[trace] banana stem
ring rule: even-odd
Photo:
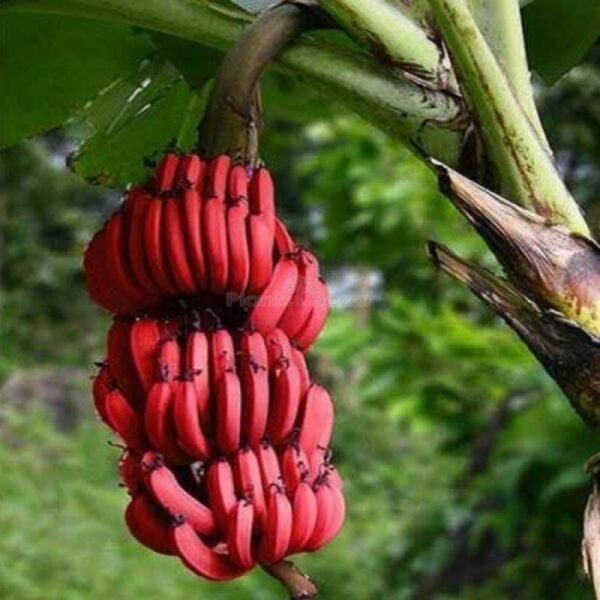
[[[553,223],[562,224],[574,232],[589,236],[589,230],[580,210],[561,179],[552,160],[516,99],[505,75],[475,21],[466,0],[428,0],[443,38],[449,49],[456,70],[471,108],[476,117],[497,172],[501,177],[503,193],[513,201],[533,210]]]
[[[469,0],[469,5],[480,30],[494,54],[507,79],[517,100],[530,122],[547,152],[552,153],[541,123],[534,100],[524,40],[519,0],[506,0],[498,2],[487,0]]]
[[[258,137],[262,125],[258,82],[267,67],[275,59],[283,47],[303,32],[322,24],[315,11],[306,5],[282,4],[264,13],[249,26],[222,61],[199,133],[199,150],[203,156],[210,158],[225,153],[236,154],[246,163],[255,163],[258,159]]]
[[[318,597],[318,590],[315,584],[291,562],[286,560],[283,560],[273,565],[263,567],[266,573],[279,581],[288,591],[290,596],[290,600],[311,600]]]
[[[444,64],[445,55],[442,49],[433,38],[433,33],[427,29],[427,25],[414,18],[403,4],[386,0],[320,0],[320,6],[347,30],[355,38],[369,47],[380,62],[402,73],[407,77],[421,85],[458,94],[455,81],[448,64]]]

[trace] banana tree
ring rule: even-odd
[[[259,81],[265,69],[275,69],[294,82],[289,102],[309,88],[353,111],[411,149],[438,177],[442,191],[488,245],[502,270],[501,276],[470,263],[436,241],[427,246],[433,265],[463,283],[514,330],[564,392],[575,410],[592,428],[600,424],[600,248],[580,208],[562,180],[536,108],[530,66],[550,84],[579,61],[600,33],[600,7],[596,0],[532,0],[292,0],[275,4],[259,0],[6,0],[1,6],[4,54],[1,145],[7,146],[75,119],[86,138],[69,160],[73,171],[92,182],[117,187],[142,181],[148,172],[143,158],[155,156],[170,144],[185,152],[198,144],[205,156],[236,151],[248,162],[258,163],[260,124]],[[583,546],[584,565],[600,598],[600,500],[597,461],[590,461],[594,487],[587,507]],[[281,563],[269,571],[285,584],[294,598],[313,598],[317,589],[289,563]]]

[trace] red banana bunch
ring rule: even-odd
[[[161,454],[151,451],[140,454],[129,451],[122,457],[120,464],[121,478],[131,497],[125,513],[126,524],[134,538],[147,547],[159,553],[178,556],[185,565],[199,575],[211,580],[229,580],[240,576],[258,564],[270,565],[293,553],[315,551],[333,539],[341,529],[345,515],[345,505],[340,477],[322,454],[319,463],[312,467],[302,461],[304,455],[293,442],[279,454],[266,439],[255,450],[245,447],[238,450],[228,459],[221,456],[200,467],[193,465],[176,467],[166,464]]]
[[[212,323],[212,314],[207,317],[209,323],[204,330],[198,315],[190,323],[142,318],[116,317],[109,331],[107,340],[108,354],[95,379],[93,390],[97,412],[107,425],[119,435],[128,448],[142,452],[151,447],[161,453],[170,464],[185,464],[230,455],[243,446],[256,447],[267,437],[277,449],[291,442],[298,442],[308,454],[329,445],[334,421],[334,408],[328,393],[320,386],[311,383],[304,355],[292,345],[284,332],[278,328],[265,336],[257,332],[227,330]]]
[[[96,412],[122,440],[127,449],[120,466],[121,477],[132,498],[126,512],[126,522],[135,539],[157,552],[178,555],[189,568],[208,579],[222,580],[240,576],[256,564],[271,564],[292,553],[318,550],[338,533],[344,521],[345,507],[340,477],[331,463],[330,444],[334,421],[334,407],[328,391],[310,381],[305,358],[279,328],[266,335],[247,331],[229,331],[217,326],[211,313],[204,318],[161,320],[118,317],[108,333],[108,356],[95,379],[93,389]]]
[[[210,580],[228,580],[242,575],[257,564],[270,565],[293,553],[315,551],[335,537],[344,522],[345,508],[341,479],[331,460],[330,446],[334,423],[334,405],[327,391],[311,381],[304,354],[320,333],[329,311],[329,295],[314,255],[294,242],[283,223],[276,217],[273,181],[265,168],[251,171],[223,155],[207,163],[195,155],[180,156],[167,154],[148,184],[129,191],[123,204],[91,241],[85,256],[86,281],[91,298],[116,315],[107,336],[107,356],[93,382],[93,398],[98,415],[126,446],[119,465],[120,477],[131,498],[125,512],[126,525],[138,542],[159,553],[178,556],[189,569]]]
[[[236,316],[264,334],[279,326],[303,349],[309,347],[321,331],[329,309],[328,289],[320,277],[318,261],[310,252],[296,246],[283,223],[276,217],[274,184],[268,171],[264,167],[251,172],[243,165],[233,165],[229,156],[222,155],[207,163],[194,154],[182,156],[168,154],[159,165],[150,181],[145,185],[132,188],[127,194],[121,207],[92,239],[85,254],[86,283],[91,299],[114,314],[133,315],[146,310],[159,314],[167,308],[183,301],[190,307],[221,309],[236,308]]]

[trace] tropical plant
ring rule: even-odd
[[[10,59],[4,68],[3,121],[0,141],[3,147],[70,121],[73,132],[86,139],[69,159],[74,172],[93,182],[116,187],[144,180],[150,162],[171,145],[185,152],[196,145],[196,129],[201,123],[201,150],[208,155],[237,150],[254,161],[260,114],[256,97],[258,80],[269,63],[284,76],[272,77],[264,87],[267,107],[270,88],[276,88],[280,108],[303,122],[308,114],[331,111],[334,102],[344,105],[408,147],[437,173],[443,192],[480,235],[504,269],[504,279],[461,258],[439,243],[429,243],[429,254],[433,264],[465,284],[513,328],[568,397],[576,411],[593,427],[600,421],[600,251],[586,220],[561,177],[536,109],[527,60],[545,81],[554,81],[579,61],[599,34],[600,9],[594,0],[583,0],[575,6],[566,0],[497,1],[489,0],[372,0],[294,0],[271,7],[254,20],[246,12],[265,8],[270,2],[115,0],[8,0],[2,4],[4,54]],[[600,498],[593,492],[586,513],[585,564],[600,595],[597,541],[593,526],[600,513]],[[223,61],[220,53],[234,45]],[[312,87],[322,99],[304,90]],[[560,36],[552,24],[561,22]]]

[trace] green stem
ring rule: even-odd
[[[524,40],[519,0],[469,0],[471,10],[480,30],[494,54],[507,79],[516,98],[537,133],[541,143],[547,151],[551,152],[534,100]]]
[[[458,166],[467,123],[463,117],[461,103],[452,95],[429,89],[394,74],[359,50],[303,36],[280,54],[273,66],[312,87],[349,108],[415,150],[420,155],[433,156],[450,165]],[[117,22],[167,34],[222,50],[229,48],[240,35],[247,20],[204,0],[169,0],[13,0],[2,4],[2,10],[27,10],[39,13],[67,15]]]
[[[476,24],[465,0],[429,0],[438,25],[451,54],[453,63],[486,142],[489,154],[499,175],[505,195],[512,200],[532,209],[554,223],[562,223],[574,232],[589,236],[589,229],[577,205],[566,188],[550,157],[541,144],[534,130],[515,98],[504,74]]]
[[[443,79],[448,79],[451,73],[444,73],[443,52],[426,29],[414,20],[399,3],[393,3],[387,0],[320,0],[320,6],[358,40],[370,47],[373,54],[382,62],[398,69],[407,76],[423,83],[440,86]],[[454,79],[450,77],[451,81],[444,84],[455,88]]]
[[[437,156],[443,154],[455,165],[459,164],[467,122],[463,114],[460,102],[454,97],[421,87],[403,78],[398,78],[364,55],[349,50],[335,49],[325,54],[320,43],[307,40],[285,50],[280,54],[278,63],[296,76],[297,80],[307,83],[328,98],[333,98],[382,130],[407,145],[420,156]]]

